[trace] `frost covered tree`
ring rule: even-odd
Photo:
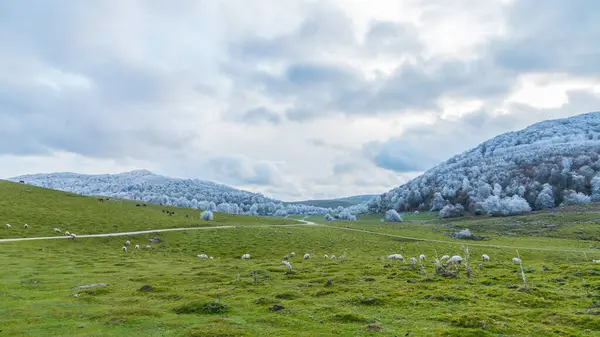
[[[591,201],[591,197],[584,194],[580,192],[577,192],[573,190],[566,190],[563,194],[563,201],[562,205],[564,206],[589,204]]]
[[[521,214],[526,213],[531,211],[531,208],[525,199],[517,195],[511,197],[507,197],[501,198],[495,195],[492,195],[482,202],[482,207],[485,213],[492,216],[505,216]]]
[[[597,176],[593,178],[591,182],[592,191],[591,200],[594,201],[600,201],[600,176]]]
[[[434,195],[432,202],[431,208],[430,210],[431,212],[440,210],[446,206],[446,200],[443,198],[441,193],[439,192],[435,192]]]
[[[384,218],[386,222],[402,222],[403,220],[396,210],[391,209],[391,210],[386,211]]]
[[[327,214],[324,216],[324,220],[327,221],[332,221],[333,219],[333,217],[329,214]]]
[[[287,211],[283,209],[278,209],[280,210],[275,211],[274,215],[280,217],[284,217],[288,216],[288,215]]]
[[[555,200],[554,195],[551,184],[544,184],[542,191],[539,193],[536,199],[535,205],[536,209],[542,210],[547,209],[553,209],[555,206]]]
[[[206,210],[207,211],[203,211],[200,215],[200,219],[203,220],[208,221],[212,221],[214,217],[212,211]]]
[[[443,218],[453,218],[462,216],[464,213],[464,208],[461,204],[455,205],[451,205],[451,204],[443,207],[440,212],[440,217]]]

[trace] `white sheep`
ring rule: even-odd
[[[241,258],[242,259],[249,259],[251,258],[250,254],[243,254]]]
[[[78,236],[74,233],[71,233],[70,236],[72,240],[73,238],[73,240]]]
[[[200,259],[208,259],[208,256],[205,254],[200,254],[196,256]]]
[[[210,256],[209,259],[213,260],[215,258],[212,256]]]
[[[122,249],[123,252],[127,252],[127,247],[125,246],[123,246]]]
[[[61,233],[61,230],[58,228],[54,228],[53,231],[55,233]]]
[[[485,261],[490,261],[490,257],[488,255],[484,254],[482,256],[482,260]]]
[[[140,246],[136,244],[135,247],[135,249],[139,250],[140,248]]]
[[[291,252],[290,256],[293,257],[295,257],[295,253],[293,252]]]
[[[441,257],[440,260],[440,261],[444,261],[449,259],[451,257],[447,255],[445,255]]]
[[[125,243],[126,247],[127,246],[131,244],[129,240],[128,239]]]
[[[423,254],[422,253],[419,257],[419,261],[422,262],[424,260],[426,256]]]
[[[65,236],[69,236],[72,234],[68,231],[66,231],[65,234]]]
[[[519,258],[514,257],[513,259],[512,257],[512,262],[516,264],[519,264],[523,261]]]
[[[306,253],[303,258],[304,258],[304,260],[310,259],[310,254]]]
[[[455,255],[450,258],[446,264],[446,265],[450,265],[461,264],[463,259],[462,258],[461,256]]]
[[[6,226],[6,229],[9,229],[13,227],[9,224],[4,225]]]
[[[392,254],[387,257],[390,260],[403,260],[404,262],[404,259],[402,255],[400,254]]]
[[[24,224],[24,228],[27,229],[28,229],[29,225],[28,227],[28,224]]]
[[[146,245],[145,248],[146,249],[151,249],[152,247],[150,245]]]
[[[410,260],[411,264],[414,264],[412,265],[416,264],[417,260],[415,257],[411,257]]]
[[[333,255],[329,258],[332,260],[336,260],[336,256],[334,255]]]
[[[329,257],[326,253],[324,256],[324,260],[325,258],[327,260]]]
[[[282,264],[286,266],[288,268],[289,272],[292,272],[292,267],[290,262],[286,261],[282,261]]]

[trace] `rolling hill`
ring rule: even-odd
[[[550,209],[560,206],[583,204],[600,199],[600,178],[596,178],[600,170],[600,112],[592,112],[563,119],[549,120],[534,124],[525,129],[500,135],[446,161],[405,184],[370,200],[368,206],[371,212],[381,213],[393,208],[400,211],[423,210],[442,210],[442,215],[450,217],[460,215],[464,209],[478,214],[501,215],[520,214],[531,210]]]
[[[14,182],[22,181],[35,186],[88,195],[104,196],[127,199],[185,208],[205,209],[233,214],[262,215],[273,215],[284,216],[288,214],[323,214],[329,211],[325,208],[301,204],[284,204],[280,201],[266,197],[264,195],[241,190],[212,182],[195,179],[177,179],[155,174],[146,170],[137,170],[118,174],[89,175],[66,172],[61,173],[33,174],[19,176],[7,179]]]

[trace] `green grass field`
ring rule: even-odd
[[[216,214],[213,222],[200,221],[196,210],[170,209],[177,213],[171,217],[161,212],[165,207],[154,205],[138,208],[135,202],[115,200],[101,203],[95,199],[0,181],[0,226],[10,222],[12,229],[0,228],[0,238],[51,236],[54,226],[80,234],[117,232],[163,228],[233,225],[237,228],[195,230],[116,237],[13,242],[0,242],[0,336],[364,336],[600,336],[600,264],[591,261],[600,258],[600,247],[595,209],[580,210],[497,219],[484,218],[447,221],[435,220],[435,216],[397,224],[379,222],[381,215],[361,217],[356,223],[333,222],[323,226],[265,227],[296,223],[291,219],[262,218]],[[456,271],[456,277],[436,275],[433,260],[434,255],[464,255],[463,247],[470,248],[472,275],[467,277],[464,265]],[[391,253],[400,253],[406,258],[426,254],[424,269],[384,258]],[[451,239],[449,233],[466,227],[488,239],[483,241],[462,241]],[[501,246],[519,246],[527,282],[524,287],[519,267],[510,261],[517,254],[513,248],[497,248]],[[293,251],[297,256],[289,259],[295,271],[289,274],[281,259]],[[77,290],[72,287],[103,282],[108,286]],[[150,237],[162,239],[149,250],[143,249]],[[492,260],[479,268],[481,254],[488,254]],[[214,260],[200,260],[196,256],[202,253],[214,256]],[[120,251],[126,239],[132,242],[127,253]],[[338,256],[336,260],[325,260],[323,254]],[[244,252],[252,255],[250,260],[239,259]],[[313,254],[312,259],[302,260],[303,253]],[[436,241],[415,241],[402,236]],[[135,244],[141,244],[142,250],[132,249]],[[146,291],[140,290],[145,284],[152,287]],[[319,216],[312,221],[325,224]]]

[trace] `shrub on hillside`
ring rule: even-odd
[[[200,215],[201,220],[210,221],[212,221],[214,217],[213,213],[214,212],[206,210],[208,211],[203,211]]]
[[[403,220],[396,210],[391,209],[386,212],[384,218],[386,222],[402,222]]]

